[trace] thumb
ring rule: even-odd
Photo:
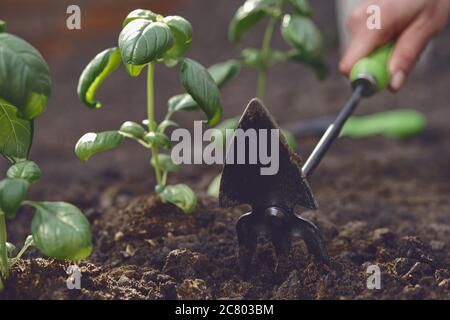
[[[389,64],[389,70],[391,74],[391,81],[390,86],[393,91],[398,91],[403,86],[407,76],[411,71],[430,40],[434,33],[431,29],[423,27],[423,23],[421,21],[417,21],[405,30],[398,38]]]

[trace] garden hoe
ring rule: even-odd
[[[236,226],[239,245],[239,253],[241,266],[249,265],[256,250],[258,234],[263,234],[271,239],[277,256],[289,254],[291,245],[291,236],[300,236],[304,241],[309,251],[320,261],[326,263],[330,262],[324,239],[319,229],[311,222],[301,217],[294,212],[295,206],[301,206],[308,209],[317,209],[317,204],[307,180],[313,172],[338,136],[344,124],[356,108],[362,97],[370,96],[386,88],[389,82],[389,76],[387,64],[394,45],[390,44],[358,62],[353,69],[350,78],[352,82],[353,92],[352,96],[342,109],[333,124],[329,126],[322,138],[304,165],[300,157],[290,149],[284,137],[279,135],[279,171],[274,175],[261,175],[261,169],[265,167],[260,160],[253,164],[238,164],[237,140],[236,133],[232,139],[227,154],[227,161],[223,168],[219,196],[220,207],[230,207],[243,204],[251,205],[252,211],[240,217]],[[250,129],[254,129],[258,132],[269,132],[273,129],[279,129],[269,112],[258,99],[254,99],[249,103],[237,127],[245,132]],[[244,143],[246,157],[256,150],[248,143]],[[264,137],[262,144],[266,143],[270,151],[270,137]],[[257,144],[261,149],[261,140]],[[268,131],[259,131],[264,128]]]

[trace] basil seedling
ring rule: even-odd
[[[321,58],[323,46],[323,36],[313,21],[311,8],[307,0],[247,0],[237,11],[229,26],[229,38],[236,45],[240,44],[242,40],[254,27],[265,19],[269,20],[262,41],[261,48],[246,48],[241,51],[241,60],[243,65],[256,69],[258,73],[257,97],[263,99],[265,95],[268,69],[276,64],[289,61],[309,65],[314,71],[320,80],[327,75],[327,69]],[[283,38],[290,47],[288,51],[275,50],[271,48],[271,44],[275,29],[279,23],[280,31]]]
[[[237,72],[234,61],[221,65],[217,65],[207,69],[197,62],[187,58],[185,56],[192,43],[192,27],[189,21],[179,16],[162,16],[149,10],[138,9],[133,11],[124,19],[117,46],[105,50],[97,55],[87,66],[82,73],[78,85],[78,94],[82,102],[91,109],[98,109],[103,105],[94,98],[97,91],[104,80],[122,65],[131,77],[137,77],[145,68],[147,72],[147,118],[140,123],[131,121],[125,121],[119,130],[96,133],[87,133],[76,143],[75,152],[79,159],[86,161],[95,154],[115,148],[121,145],[125,139],[131,139],[150,150],[151,156],[150,163],[154,170],[156,179],[155,189],[162,201],[174,204],[186,213],[195,211],[197,200],[195,193],[187,186],[183,184],[167,186],[167,178],[169,173],[177,171],[178,167],[172,161],[169,155],[162,152],[164,149],[167,153],[171,148],[171,141],[165,132],[170,127],[178,127],[177,123],[170,119],[175,113],[190,111],[203,111],[207,118],[208,125],[215,125],[221,117],[222,109],[219,88]],[[180,73],[181,83],[187,93],[177,95],[168,101],[167,113],[162,121],[158,123],[155,118],[154,87],[156,65],[163,63],[168,67],[174,67],[181,64]]]
[[[3,282],[8,276],[11,268],[22,256],[29,246],[35,246],[44,254],[55,259],[72,260],[80,260],[88,257],[92,250],[90,227],[89,223],[80,210],[71,204],[60,202],[42,202],[25,200],[30,186],[38,182],[41,176],[41,172],[37,164],[27,159],[33,140],[33,125],[36,118],[44,112],[51,92],[51,79],[48,65],[38,51],[28,43],[22,39],[5,32],[5,23],[0,20],[0,63],[1,67],[0,74],[0,154],[11,164],[6,174],[6,178],[0,181],[0,292],[5,287]],[[7,242],[6,219],[13,220],[21,206],[30,206],[36,209],[32,220],[31,235],[25,240],[24,247],[14,256],[15,246]]]

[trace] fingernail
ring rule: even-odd
[[[405,73],[402,71],[398,71],[394,73],[391,79],[390,85],[393,90],[396,91],[400,90],[404,83],[405,83],[406,77]]]

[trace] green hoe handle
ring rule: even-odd
[[[365,95],[369,96],[384,90],[389,84],[390,80],[390,76],[388,68],[388,64],[394,48],[394,43],[390,43],[377,50],[367,57],[362,59],[357,62],[351,71],[350,79],[354,88],[360,84],[368,85]]]
[[[341,136],[348,136],[354,138],[364,138],[372,136],[381,135],[391,138],[404,138],[416,135],[422,132],[426,126],[426,119],[421,113],[413,110],[403,109],[398,110],[383,112],[367,116],[351,117],[344,126],[341,132]]]

